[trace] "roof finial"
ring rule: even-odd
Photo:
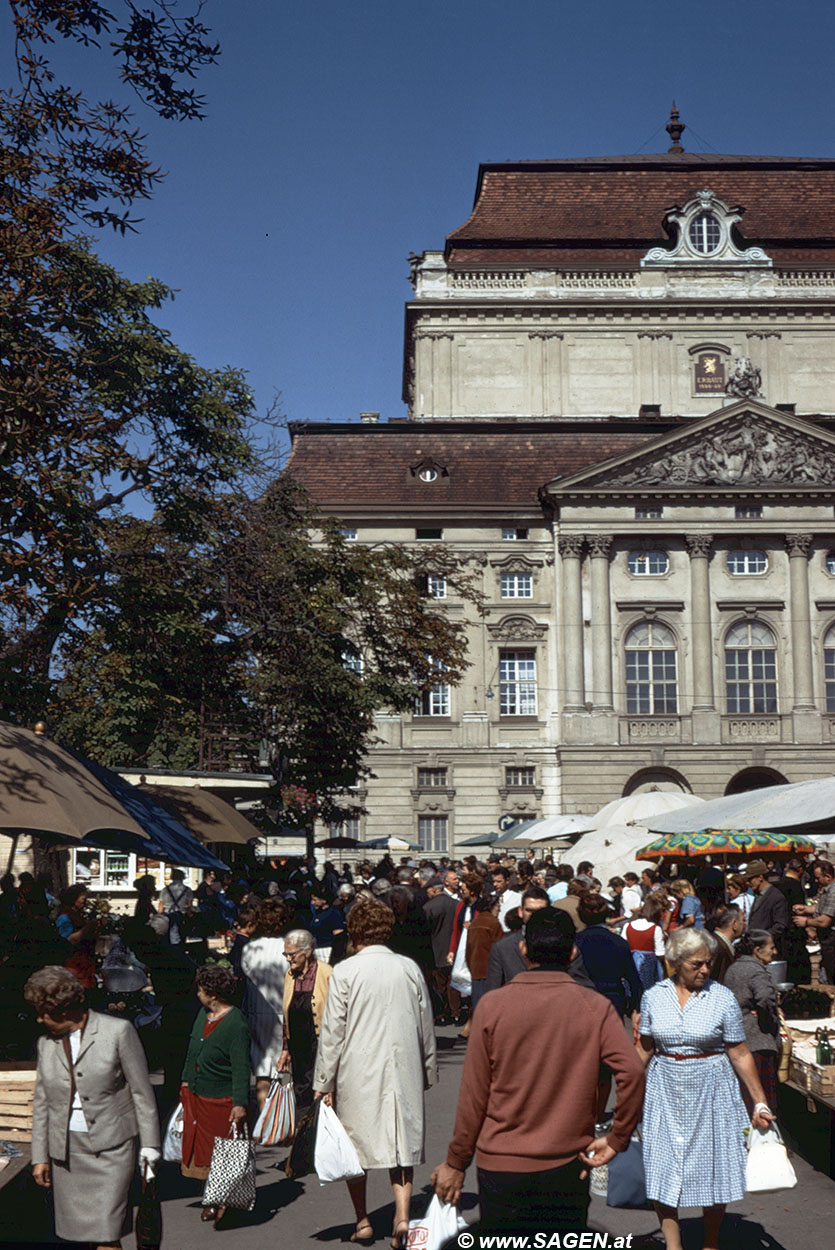
[[[668,154],[680,154],[685,151],[680,142],[681,135],[686,128],[686,124],[679,122],[679,111],[676,106],[675,101],[673,101],[670,116],[670,120],[666,127],[672,141],[672,145],[668,150]]]

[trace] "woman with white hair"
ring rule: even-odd
[[[745,1191],[745,1132],[750,1123],[740,1094],[739,1081],[745,1086],[754,1104],[750,1125],[765,1130],[774,1118],[767,1104],[751,1052],[746,1043],[741,1010],[732,992],[709,977],[716,940],[706,930],[689,927],[676,930],[667,942],[666,957],[674,972],[642,995],[638,1052],[648,1069],[643,1121],[643,1150],[648,1196],[654,1203],[668,1250],[682,1250],[678,1207],[704,1207],[704,1249],[716,1250],[726,1203],[741,1200]]]
[[[316,1061],[319,1036],[333,967],[316,959],[316,942],[313,934],[306,929],[293,929],[284,936],[284,957],[289,965],[283,992],[283,1049],[278,1061],[278,1072],[292,1070],[296,1105],[300,1111],[313,1103],[313,1073]]]

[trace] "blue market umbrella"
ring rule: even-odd
[[[180,865],[226,870],[227,865],[196,839],[182,823],[137,787],[125,781],[117,774],[74,751],[70,751],[76,760],[103,784],[146,834],[146,838],[135,838],[129,848],[144,858],[155,859]],[[122,835],[121,844],[125,845],[128,835]]]

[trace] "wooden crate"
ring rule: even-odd
[[[823,1066],[805,1061],[792,1055],[790,1063],[789,1079],[807,1091],[827,1096],[835,1095],[835,1065],[829,1065]]]
[[[29,1142],[32,1138],[33,1110],[33,1102],[36,1071],[29,1064],[2,1064],[0,1068],[0,1139]]]

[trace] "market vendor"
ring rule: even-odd
[[[835,891],[835,866],[827,860],[817,860],[813,866],[814,878],[820,889],[815,905],[796,904],[793,909],[795,926],[816,930],[820,945],[821,966],[825,971],[828,983],[835,985]]]

